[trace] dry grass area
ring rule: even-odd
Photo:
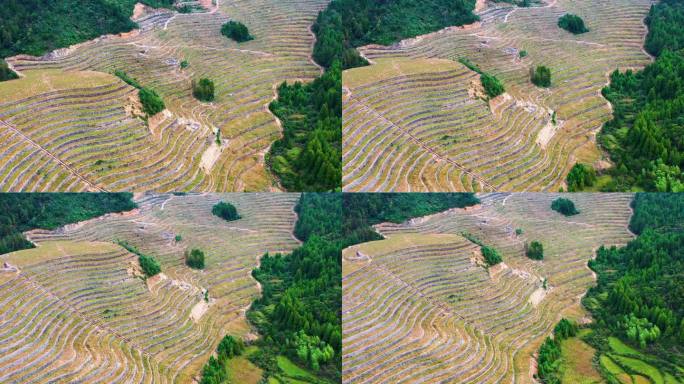
[[[432,383],[441,382],[480,383],[533,382],[534,353],[562,316],[578,319],[587,315],[578,309],[579,300],[595,279],[586,264],[600,245],[624,244],[633,237],[627,229],[632,194],[573,194],[571,198],[582,213],[567,218],[549,208],[556,194],[483,194],[481,205],[464,209],[456,209],[400,224],[381,224],[375,227],[387,239],[353,246],[343,251],[343,378],[345,383]],[[461,235],[467,232],[500,251],[504,263],[488,268],[484,267],[479,247]],[[543,261],[534,261],[524,255],[524,243],[533,240],[542,241],[545,256]],[[522,234],[516,235],[516,229],[523,229]]]
[[[25,191],[135,190],[140,191],[276,191],[279,187],[265,167],[264,156],[272,142],[281,135],[281,129],[267,107],[273,97],[274,85],[292,79],[311,80],[320,74],[320,69],[309,59],[314,39],[308,29],[329,0],[255,0],[223,1],[203,12],[184,14],[146,9],[136,18],[141,30],[118,36],[106,36],[39,57],[19,56],[7,59],[25,78],[0,85],[0,182],[4,191]],[[125,71],[142,84],[157,91],[165,101],[168,111],[148,127],[143,120],[126,113],[124,106],[137,91],[109,74],[118,69]],[[239,20],[248,26],[255,40],[238,44],[220,34],[221,25],[229,20]],[[191,81],[202,77],[211,78],[216,83],[216,101],[203,104],[192,97]],[[215,161],[202,165],[205,152],[211,151],[216,129],[221,131],[222,143]],[[187,59],[189,67],[181,70],[179,63]]]
[[[599,91],[608,82],[607,74],[618,68],[641,68],[651,60],[642,48],[646,28],[642,22],[652,2],[648,0],[621,0],[608,2],[557,0],[536,7],[520,8],[504,3],[491,3],[479,13],[482,21],[464,28],[450,28],[388,46],[369,45],[359,50],[375,64],[344,72],[344,85],[347,89],[343,113],[344,153],[343,185],[346,191],[554,191],[564,186],[565,176],[575,162],[598,163],[602,158],[594,137],[602,125],[611,117],[610,107]],[[503,81],[507,93],[492,100],[483,99],[475,87],[479,82],[478,75],[458,62],[463,57]],[[557,27],[557,19],[566,12],[579,14],[591,31],[580,35],[573,35]],[[547,89],[538,88],[529,81],[529,69],[543,64],[552,70],[552,87]],[[519,57],[522,50],[528,52],[524,58]]]
[[[293,210],[299,195],[283,194],[172,195],[142,195],[137,198],[140,209],[129,213],[108,215],[52,231],[36,230],[27,234],[38,248],[0,255],[0,264],[8,262],[16,270],[0,270],[0,362],[0,383],[53,382],[122,383],[191,383],[226,332],[242,338],[252,331],[245,318],[245,311],[260,292],[250,273],[265,252],[290,251],[299,244],[292,234],[296,216]],[[162,273],[146,280],[139,277],[138,257],[115,244],[114,240],[124,240],[161,262]],[[212,215],[211,207],[220,200],[231,201],[237,208],[243,219],[227,222]],[[206,255],[206,269],[194,270],[185,265],[183,253],[188,248],[200,248]],[[205,313],[193,319],[193,310],[203,301],[205,288],[210,293]],[[250,363],[235,361],[236,365],[245,366]],[[181,235],[182,241],[176,242],[175,235]]]

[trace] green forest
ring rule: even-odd
[[[270,104],[270,109],[282,122],[284,130],[282,138],[273,143],[266,160],[270,167],[280,180],[281,184],[288,190],[297,191],[329,191],[341,189],[342,117],[342,75],[339,63],[334,63],[322,76],[307,85],[296,81],[294,84],[282,83],[278,89],[279,98]]]
[[[131,200],[133,194],[127,193],[85,193],[81,194],[69,193],[52,194],[48,193],[32,193],[16,194],[0,194],[0,220],[0,254],[34,247],[32,243],[26,240],[22,233],[32,229],[54,229],[64,225],[90,219],[107,213],[127,211],[136,208],[136,204]]]
[[[325,11],[320,14],[314,27],[318,39],[314,49],[314,58],[325,67],[338,60],[344,69],[367,65],[367,61],[361,57],[354,48],[372,43],[388,45],[403,39],[435,31],[448,26],[464,25],[477,21],[478,17],[474,14],[475,0],[397,0],[393,1],[379,0],[333,0]]]
[[[0,9],[0,59],[22,53],[34,55],[40,55],[55,49],[65,47],[103,35],[130,31],[137,26],[130,19],[135,3],[141,2],[150,6],[171,8],[175,0],[4,0]]]
[[[582,302],[592,313],[595,320],[593,324],[594,334],[590,341],[600,352],[608,353],[611,338],[617,338],[638,352],[638,358],[658,368],[663,372],[684,379],[673,365],[684,366],[684,355],[680,347],[684,344],[684,276],[681,272],[684,267],[684,194],[640,193],[635,196],[632,206],[634,213],[628,227],[638,236],[624,247],[602,247],[598,249],[595,260],[589,262],[590,268],[596,272],[598,277],[597,285],[590,290]]]
[[[249,320],[259,331],[263,337],[258,342],[259,352],[249,358],[264,371],[264,379],[271,377],[277,378],[284,374],[277,363],[277,355],[283,355],[314,372],[322,379],[338,383],[341,379],[341,254],[344,243],[341,232],[342,212],[342,199],[340,193],[305,193],[296,207],[298,218],[295,228],[295,234],[304,244],[289,254],[266,254],[261,258],[260,266],[251,273],[262,285],[262,297],[254,301],[247,314]]]
[[[615,166],[608,171],[612,179],[602,190],[609,191],[641,190],[667,192],[684,192],[684,94],[684,1],[664,0],[653,6],[645,21],[649,28],[645,48],[658,58],[642,71],[612,72],[610,85],[602,90],[603,95],[613,105],[613,119],[605,124],[599,137],[600,144],[608,151]]]

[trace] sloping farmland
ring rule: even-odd
[[[374,64],[344,71],[343,152],[343,187],[348,191],[558,191],[574,162],[584,162],[600,168],[609,165],[597,146],[595,137],[604,122],[611,118],[610,104],[601,96],[601,89],[608,83],[608,74],[616,69],[641,68],[651,60],[642,48],[647,30],[643,22],[652,2],[643,0],[589,1],[554,0],[539,6],[520,8],[504,3],[492,3],[478,14],[482,21],[461,28],[453,27],[388,46],[365,46],[359,50]],[[506,93],[490,100],[485,95],[476,72],[461,64],[459,59],[466,59],[484,71],[497,77],[505,85]],[[585,20],[590,32],[574,36],[556,26],[558,18],[567,12],[578,14]],[[530,82],[529,70],[538,65],[550,67],[552,74],[551,88],[538,88]]]
[[[0,84],[0,186],[7,191],[80,191],[84,190],[187,191],[263,191],[280,189],[278,184],[265,167],[264,156],[270,146],[281,134],[280,122],[267,110],[277,85],[286,80],[310,81],[321,73],[310,57],[315,37],[309,29],[319,11],[325,8],[328,0],[251,0],[237,1],[215,0],[218,6],[208,5],[204,12],[183,14],[147,9],[136,16],[140,29],[127,34],[103,37],[39,57],[19,56],[6,59],[24,78]],[[146,87],[159,92],[168,108],[146,122],[135,114],[140,109],[136,89],[110,74],[120,69]],[[239,20],[247,25],[255,40],[239,44],[220,34],[221,26],[229,20]],[[192,97],[191,81],[207,77],[216,83],[216,99],[210,103],[202,103]],[[216,144],[216,133],[220,129],[221,144]],[[184,61],[190,65],[184,69],[179,64]]]
[[[549,209],[554,194],[521,193],[512,195],[496,194],[481,196],[482,204],[464,209],[455,209],[400,224],[382,224],[375,227],[386,239],[348,247],[343,253],[343,378],[344,384],[379,383],[531,383],[536,372],[534,354],[562,316],[582,321],[588,320],[579,302],[581,297],[595,280],[586,264],[600,245],[626,244],[632,237],[627,227],[631,212],[629,205],[633,196],[626,194],[573,194],[571,198],[582,213],[569,218]],[[463,236],[464,231],[502,253],[503,263],[488,268],[484,266],[479,246]],[[524,255],[524,243],[533,240],[542,242],[545,252],[543,261],[531,260]],[[523,229],[519,236],[515,229]]]
[[[112,214],[52,231],[36,230],[27,235],[38,247],[0,256],[0,292],[0,383],[55,382],[120,383],[191,383],[224,335],[229,334],[249,339],[255,337],[246,321],[245,311],[259,294],[259,286],[250,273],[265,252],[290,251],[300,244],[291,233],[297,217],[293,210],[298,198],[297,194],[228,194],[224,195],[145,195],[138,198],[139,209],[121,214]],[[141,279],[137,256],[116,244],[116,240],[126,241],[143,253],[154,257],[161,263],[162,273],[146,280]],[[229,201],[237,207],[242,219],[230,223],[212,215],[211,208],[220,200]],[[187,248],[199,248],[206,254],[206,267],[201,271],[185,266],[183,253]]]

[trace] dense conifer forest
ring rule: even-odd
[[[0,8],[0,58],[23,53],[34,55],[40,55],[55,49],[65,47],[103,35],[129,31],[137,26],[130,18],[135,3],[139,1],[153,7],[172,7],[174,0],[5,0]]]
[[[682,120],[684,115],[684,15],[684,2],[675,0],[664,0],[653,6],[646,20],[649,30],[645,45],[646,50],[655,56],[657,60],[641,71],[612,72],[610,86],[603,89],[603,94],[613,105],[613,119],[604,125],[599,140],[602,146],[608,151],[615,166],[609,172],[613,180],[602,189],[607,191],[640,189],[652,191],[684,192],[684,124]]]
[[[475,0],[400,0],[389,2],[382,0],[333,0],[325,11],[320,14],[314,28],[318,38],[314,51],[314,58],[323,65],[329,65],[336,60],[341,61],[343,69],[367,65],[367,61],[353,48],[373,43],[388,45],[403,39],[435,31],[448,26],[464,25],[477,21],[478,17],[472,12],[475,6]]]
[[[297,82],[293,84],[283,83],[278,89],[279,98],[270,104],[270,109],[282,122],[284,130],[283,137],[272,145],[267,161],[273,171],[279,178],[281,183],[287,190],[298,191],[326,191],[341,189],[342,117],[342,78],[340,64],[336,62],[320,77],[311,83],[305,84]]]
[[[681,366],[684,362],[680,347],[684,342],[684,278],[681,273],[684,263],[684,195],[643,193],[637,194],[633,203],[634,214],[630,222],[630,229],[639,236],[624,247],[600,247],[595,260],[590,261],[589,266],[598,274],[598,285],[590,290],[584,302],[595,317],[595,327],[600,340],[610,335],[616,336],[633,346]]]
[[[100,216],[110,212],[120,212],[133,209],[137,206],[131,199],[133,194],[125,193],[105,193],[79,194],[63,193],[59,194],[43,193],[33,194],[0,194],[0,253],[1,254],[23,249],[33,248],[33,244],[26,240],[22,232],[34,229],[53,229],[67,224],[81,221]]]

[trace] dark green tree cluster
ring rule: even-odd
[[[202,377],[199,384],[223,384],[227,382],[228,378],[228,371],[227,364],[230,359],[242,355],[245,349],[245,345],[243,339],[237,339],[230,335],[226,335],[219,344],[216,351],[217,357],[211,356],[208,361],[204,366],[202,370]]]
[[[499,96],[505,92],[505,88],[498,78],[481,70],[476,64],[472,63],[469,59],[465,58],[459,58],[459,62],[470,69],[480,74],[480,81],[485,91],[489,98],[493,98]]]
[[[227,221],[232,221],[240,219],[242,217],[238,214],[237,210],[233,204],[221,201],[212,207],[212,214],[216,216],[220,217]]]
[[[221,33],[225,36],[234,40],[239,43],[249,41],[255,39],[249,32],[247,27],[243,23],[236,21],[231,20],[224,24],[221,29]]]
[[[613,119],[605,124],[599,136],[599,142],[609,153],[615,165],[609,172],[613,181],[602,189],[606,191],[641,190],[667,192],[683,192],[684,188],[684,127],[682,121],[684,114],[684,54],[681,50],[684,46],[684,2],[677,0],[665,0],[653,5],[646,21],[649,27],[645,48],[658,58],[640,72],[627,71],[621,74],[616,70],[611,76],[610,86],[603,88],[603,94],[613,105]]]
[[[551,86],[551,72],[549,68],[542,65],[540,65],[535,68],[530,68],[530,78],[532,83],[539,87],[545,87],[547,88]]]
[[[41,55],[49,51],[89,40],[104,34],[112,34],[129,31],[137,26],[130,18],[135,3],[141,0],[3,0],[0,10],[0,58],[23,53],[34,55]],[[142,0],[141,2],[154,7],[172,7],[174,0]]]
[[[561,359],[561,341],[570,337],[574,337],[577,333],[578,327],[576,323],[564,318],[559,322],[554,329],[554,338],[547,337],[541,346],[538,353],[537,376],[544,384],[561,384],[562,371],[560,371]]]
[[[299,191],[327,191],[341,189],[342,118],[341,71],[339,64],[335,64],[320,77],[308,84],[297,83],[291,84],[285,82],[278,87],[278,99],[270,104],[269,108],[282,122],[284,131],[282,138],[274,142],[267,157],[267,162],[285,189]]]
[[[502,83],[494,76],[486,73],[482,73],[480,77],[481,83],[485,91],[490,98],[496,97],[504,93],[505,89]]]
[[[5,193],[0,195],[0,249],[0,254],[11,252],[23,249],[33,248],[33,244],[25,239],[22,232],[34,229],[54,229],[67,224],[86,220],[112,212],[119,212],[126,211],[136,208],[136,204],[131,200],[133,194],[127,193],[62,193],[58,194],[46,193],[27,193],[19,194]]]
[[[645,42],[645,49],[654,56],[659,56],[663,51],[667,50],[674,52],[684,48],[684,5],[681,0],[661,0],[656,4],[652,5],[648,17],[644,20],[650,29]]]
[[[642,71],[635,73],[629,70],[624,73],[616,71],[611,74],[611,85],[603,89],[603,94],[613,105],[613,119],[604,125],[599,141],[609,152],[616,166],[611,172],[615,180],[614,190],[624,190],[636,185],[648,190],[684,192],[684,175],[681,170],[684,169],[684,125],[682,121],[684,114],[684,57],[681,52],[675,53],[664,51],[655,62],[649,65]]]
[[[145,88],[139,89],[139,99],[142,105],[144,112],[149,116],[153,116],[165,109],[165,105],[162,98],[153,90]]]
[[[566,216],[572,216],[580,213],[576,208],[574,204],[571,200],[564,198],[558,198],[553,201],[551,205],[551,209],[560,213]]]
[[[212,102],[215,98],[215,86],[213,81],[206,78],[202,78],[198,81],[192,80],[192,86],[193,96],[198,100],[205,102]]]
[[[534,260],[542,260],[544,256],[543,247],[543,245],[538,241],[532,241],[531,243],[527,244],[526,245],[526,256]]]
[[[262,285],[262,297],[254,301],[247,316],[263,336],[262,354],[285,354],[294,361],[318,371],[319,376],[338,382],[341,376],[341,252],[345,244],[341,233],[342,211],[342,196],[337,193],[305,193],[295,209],[299,216],[294,232],[304,244],[288,255],[278,254],[266,254],[261,258],[260,267],[253,271],[253,275]],[[263,367],[267,374],[275,370],[272,357],[262,356],[254,361]]]
[[[185,260],[187,265],[192,268],[197,269],[203,269],[205,266],[205,256],[203,251],[199,249],[195,249],[189,250],[191,251],[186,250],[185,255]]]
[[[576,163],[566,177],[566,181],[568,192],[575,192],[582,191],[584,188],[593,186],[596,181],[596,171],[590,166],[580,163]]]
[[[114,74],[128,84],[138,89],[139,91],[139,99],[144,111],[148,117],[155,115],[165,109],[165,105],[162,98],[153,90],[142,86],[136,79],[131,77],[125,72],[121,70],[115,70]]]
[[[0,59],[0,82],[3,81],[11,80],[19,78],[19,76],[14,72],[10,69],[6,61]]]
[[[317,36],[317,42],[314,49],[314,59],[322,65],[328,67],[335,61],[339,61],[344,69],[367,65],[366,60],[360,57],[354,48],[371,43],[388,45],[403,39],[435,31],[446,27],[467,24],[477,21],[478,17],[472,12],[475,6],[475,0],[397,0],[389,2],[385,0],[333,0],[325,11],[321,12],[313,29]]]
[[[118,244],[128,251],[138,256],[139,264],[142,270],[146,277],[151,277],[161,272],[161,267],[157,260],[153,257],[145,254],[140,251],[133,245],[123,240],[116,240],[117,245]]]
[[[627,341],[637,348],[645,349],[649,353],[660,356],[673,363],[681,366],[684,362],[681,353],[677,352],[684,343],[684,264],[684,194],[638,193],[633,203],[634,214],[630,222],[630,229],[639,236],[623,247],[599,247],[596,258],[589,262],[589,267],[597,273],[597,286],[590,289],[583,302],[591,311],[595,320],[596,332],[604,336],[613,335]]]
[[[586,27],[582,18],[576,15],[568,13],[559,18],[558,23],[559,27],[568,31],[574,34],[580,34],[590,31]]]
[[[139,254],[139,263],[142,270],[147,277],[151,277],[161,272],[161,265],[157,262],[155,258],[143,254]]]
[[[487,265],[492,266],[498,264],[502,262],[502,258],[499,252],[494,248],[486,245],[481,247],[481,253],[484,258]]]

